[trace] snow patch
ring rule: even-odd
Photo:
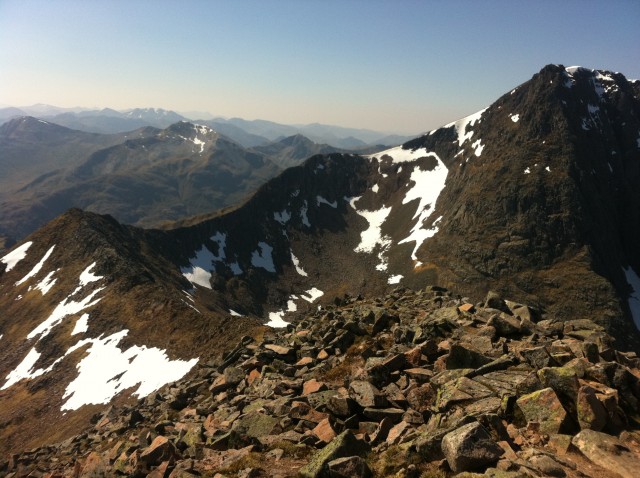
[[[70,300],[68,297],[58,304],[49,317],[27,335],[28,340],[36,337],[40,340],[49,334],[51,330],[59,324],[65,317],[76,314],[87,308],[91,307],[99,302],[102,298],[92,299],[105,288],[98,288],[83,299],[79,301]]]
[[[91,271],[95,266],[97,262],[94,262],[86,268],[81,274],[79,279],[80,285],[76,291],[92,282],[94,282],[102,279],[104,276],[99,276],[92,273]]]
[[[292,251],[291,252],[291,258],[297,273],[302,276],[308,276],[308,275],[300,265],[300,262],[298,258],[294,255]]]
[[[5,390],[21,380],[26,379],[32,379],[42,375],[50,371],[62,358],[58,359],[46,369],[40,369],[34,370],[35,363],[37,362],[41,355],[37,350],[33,347],[18,366],[14,370],[9,373],[5,379],[6,381],[0,390]]]
[[[388,278],[388,284],[398,284],[404,276],[402,275],[395,275]]]
[[[312,303],[320,297],[324,295],[324,292],[320,290],[315,287],[304,292],[308,295],[301,294],[301,298],[306,301],[310,303]]]
[[[321,196],[319,194],[316,198],[318,208],[321,204],[325,204],[335,209],[336,207],[337,209],[337,201],[330,202]]]
[[[281,224],[284,225],[291,219],[291,215],[286,209],[282,211],[274,213],[274,219]]]
[[[62,406],[61,410],[75,410],[86,404],[106,404],[118,393],[128,388],[138,386],[133,395],[143,398],[166,384],[181,379],[198,361],[198,357],[187,361],[169,359],[165,350],[135,345],[123,351],[117,345],[128,333],[127,329],[103,338],[82,340],[68,350],[67,354],[87,345],[86,355],[77,366],[78,377],[68,385],[62,398],[69,398]]]
[[[545,169],[547,172],[551,172],[551,170],[549,166],[546,166]]]
[[[45,278],[40,281],[35,287],[35,288],[40,290],[44,296],[49,291],[57,281],[57,278],[53,278],[53,274],[58,270],[49,272]]]
[[[181,267],[181,272],[192,284],[196,284],[206,288],[211,289],[210,280],[212,275],[213,263],[218,262],[224,263],[226,259],[226,233],[222,233],[218,231],[209,239],[217,244],[218,253],[214,254],[204,245],[196,252],[194,257],[190,258],[190,265],[186,267]],[[236,273],[232,264],[228,264],[236,276],[243,272]]]
[[[530,174],[531,172],[529,167],[528,167],[524,170],[524,174]]]
[[[355,252],[365,252],[370,253],[379,245],[386,248],[391,242],[389,238],[382,235],[381,230],[382,225],[388,216],[392,208],[390,207],[386,208],[384,207],[380,209],[372,211],[356,209],[352,204],[357,214],[365,218],[369,224],[369,227],[361,233],[361,240],[359,245],[355,248]]]
[[[89,314],[85,313],[76,321],[73,331],[72,330],[71,335],[75,335],[81,333],[87,332],[88,328],[88,324]]]
[[[232,309],[229,309],[229,312],[231,316],[233,316],[242,317],[243,315],[239,313]]]
[[[243,274],[243,271],[240,266],[238,262],[236,261],[237,262],[229,263],[228,265],[234,275],[239,275]]]
[[[259,267],[271,272],[276,273],[275,266],[273,261],[272,254],[273,248],[265,242],[259,242],[258,245],[259,251],[258,249],[252,252],[251,264],[255,267]]]
[[[20,280],[16,282],[15,286],[22,284],[30,278],[38,274],[45,262],[53,251],[56,245],[53,245],[45,254],[39,262],[35,265],[31,271]]]
[[[475,151],[474,152],[477,157],[481,157],[480,156],[484,148],[484,145],[481,144],[481,139],[477,139],[472,145]]]
[[[6,263],[6,272],[8,272],[14,268],[16,264],[26,257],[26,253],[29,248],[33,244],[32,241],[28,241],[4,256],[0,258],[0,262]]]
[[[456,131],[459,146],[461,147],[465,141],[471,138],[474,134],[473,130],[466,131],[468,126],[474,126],[476,122],[481,122],[482,115],[488,108],[482,110],[449,124],[445,125],[444,128],[454,127]]]
[[[519,114],[512,114],[514,115],[510,115],[510,120],[511,118],[512,122],[517,123],[519,120]]]
[[[306,200],[304,200],[303,205],[300,210],[300,216],[303,224],[308,227],[311,227],[307,214],[308,209],[308,205]]]
[[[196,251],[196,256],[190,259],[190,266],[181,268],[181,272],[185,278],[195,285],[196,284],[206,288],[211,289],[210,280],[212,275],[210,271],[215,256],[203,245],[200,250]]]
[[[269,312],[269,321],[265,325],[273,328],[283,328],[290,324],[284,320],[285,311],[279,311],[277,312]]]
[[[379,187],[377,183],[372,187],[372,191],[375,193],[377,193],[379,191]]]

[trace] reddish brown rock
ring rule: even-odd
[[[303,385],[302,394],[304,396],[314,393],[327,390],[328,388],[326,384],[322,382],[320,382],[315,379],[307,380]]]
[[[559,433],[563,425],[567,415],[561,403],[553,389],[549,387],[523,396],[517,399],[516,403],[528,423],[534,422],[539,424],[540,433],[550,434]]]
[[[170,442],[168,438],[163,436],[157,436],[149,446],[140,453],[140,460],[150,466],[158,466],[161,462],[178,458],[179,454],[174,445]]]
[[[337,434],[331,424],[328,418],[326,418],[321,421],[318,424],[312,431],[312,433],[325,443],[328,443],[335,438]]]

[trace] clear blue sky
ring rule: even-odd
[[[45,103],[59,106],[112,107],[118,109],[153,106],[180,111],[208,111],[214,115],[267,119],[284,123],[324,123],[406,133],[419,133],[482,109],[504,93],[528,79],[548,62],[620,71],[630,78],[640,78],[640,0],[597,1],[397,0],[208,0],[0,0],[0,104],[18,106]]]

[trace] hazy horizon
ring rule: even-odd
[[[478,111],[552,62],[618,71],[630,78],[640,78],[640,2],[619,0],[605,4],[593,1],[525,2],[496,0],[483,2],[402,1],[239,1],[91,1],[0,0],[0,103],[16,107],[43,104],[66,107],[130,109],[150,106],[185,113],[199,111],[218,117],[268,120],[286,124],[325,124],[403,134],[418,134]]]

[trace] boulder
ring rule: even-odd
[[[140,461],[145,463],[149,466],[156,466],[165,461],[171,460],[179,458],[179,454],[172,442],[170,442],[168,438],[164,436],[157,436],[148,447],[141,452],[140,457]]]
[[[504,452],[502,448],[492,439],[490,435],[482,425],[478,423],[470,423],[459,428],[445,435],[442,440],[442,451],[451,469],[457,473],[467,471],[479,470],[484,468],[497,462]]]
[[[559,433],[564,424],[567,414],[556,394],[552,388],[548,387],[541,390],[524,395],[517,399],[516,404],[527,423],[538,423],[540,432],[546,434],[554,434]]]
[[[356,438],[349,430],[343,432],[335,438],[327,445],[312,456],[307,464],[300,469],[298,473],[301,478],[319,478],[331,476],[329,470],[328,463],[336,459],[353,456],[361,456],[370,451],[370,446],[365,442]]]
[[[358,456],[352,456],[335,459],[328,463],[329,476],[332,478],[369,478],[373,476],[371,471],[364,459]]]
[[[386,397],[380,390],[368,381],[352,381],[349,386],[349,395],[357,404],[364,408],[371,407],[384,407],[387,403]]]
[[[572,440],[572,444],[579,449],[581,453],[594,463],[606,469],[614,471],[624,478],[637,478],[640,467],[640,457],[632,452],[625,444],[615,437],[599,432],[592,430],[581,430]]]

